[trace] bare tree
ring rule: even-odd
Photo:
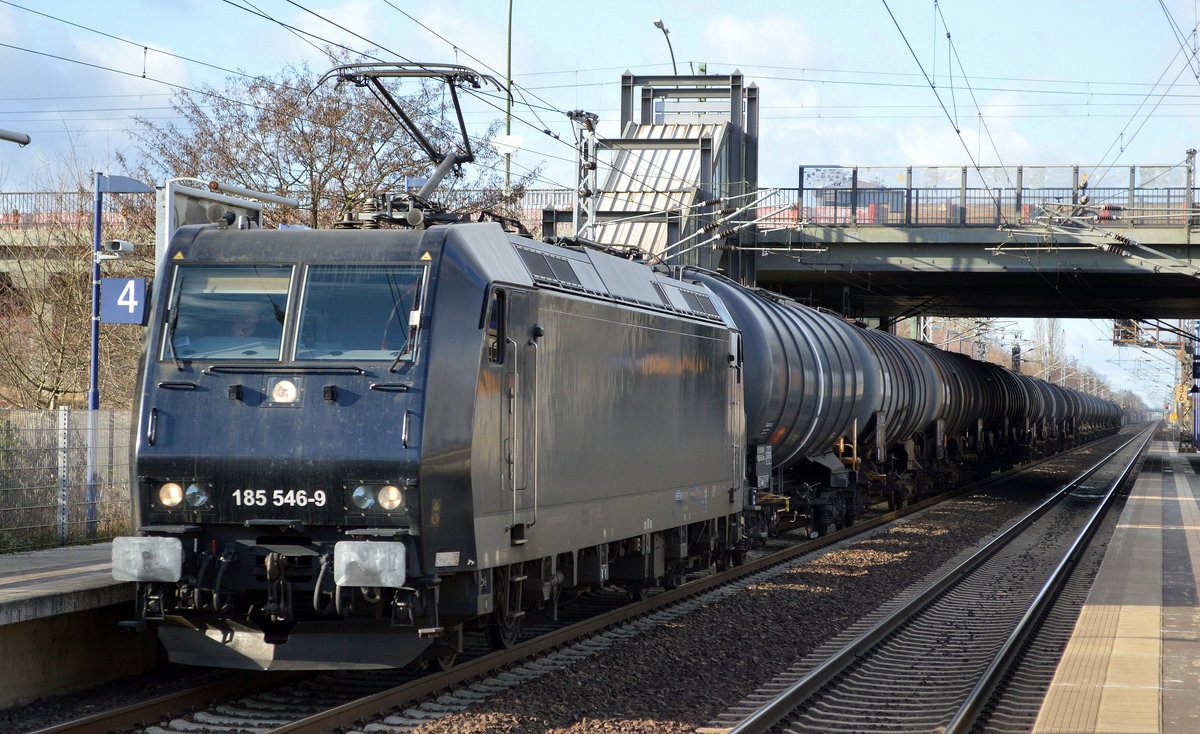
[[[273,78],[228,77],[222,89],[204,85],[199,92],[179,91],[171,104],[183,121],[160,124],[139,118],[137,132],[145,170],[152,178],[186,176],[217,179],[250,189],[299,198],[302,223],[315,228],[329,227],[361,204],[373,193],[402,190],[406,177],[426,176],[433,166],[385,108],[368,90],[352,85],[316,84],[318,76],[306,66],[287,66]],[[453,150],[456,128],[437,85],[413,85],[409,95],[397,97],[409,115],[441,150]],[[504,207],[506,198],[499,193],[498,176],[489,169],[499,157],[485,144],[477,144],[472,188],[487,190],[486,196],[454,203],[465,211]],[[267,212],[273,224],[284,220],[291,213],[277,208]],[[514,185],[518,194],[534,173]]]
[[[65,404],[86,405],[90,366],[93,194],[80,184],[75,192],[52,194],[57,203],[0,231],[0,405],[23,408],[54,408]],[[101,393],[106,407],[128,407],[142,334],[138,326],[106,325],[101,327],[99,370]],[[101,218],[108,238],[121,238],[148,245],[153,241],[153,223],[147,224],[146,211],[153,211],[149,197],[129,201],[116,195]],[[144,247],[138,252],[106,264],[105,275],[144,277],[152,270],[152,248]]]
[[[402,190],[406,178],[428,175],[433,166],[381,104],[364,89],[351,85],[315,84],[319,77],[306,66],[288,66],[272,78],[229,77],[223,87],[176,93],[172,103],[183,121],[161,124],[137,119],[138,155],[118,155],[118,167],[145,182],[184,176],[212,179],[260,191],[299,198],[301,222],[317,229],[333,225],[375,193]],[[50,216],[0,229],[0,406],[39,408],[86,404],[90,350],[92,222],[90,167],[75,157],[60,164],[60,181],[42,184],[45,191],[67,191]],[[108,195],[104,237],[126,239],[143,247],[104,266],[104,276],[151,277],[155,211],[151,196]],[[494,168],[500,159],[483,140],[472,140],[478,163],[456,181],[459,191],[433,197],[466,214],[487,210],[512,215],[516,196],[536,173],[515,180],[510,195],[503,194]],[[128,407],[142,344],[141,328],[117,324],[101,326],[99,374],[103,407]],[[456,122],[436,85],[411,85],[408,96],[398,96],[409,115],[440,150],[454,151],[457,139]],[[267,226],[295,219],[297,212],[269,206]]]

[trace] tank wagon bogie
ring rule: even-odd
[[[267,231],[185,226],[174,235],[158,279],[139,379],[133,442],[134,525],[139,535],[114,541],[114,576],[138,583],[138,616],[155,621],[173,661],[256,668],[385,667],[426,659],[446,664],[475,630],[499,647],[512,644],[529,609],[555,616],[561,594],[616,583],[637,594],[649,586],[679,584],[689,571],[738,563],[749,547],[790,526],[816,535],[850,523],[871,503],[896,505],[1114,430],[1121,416],[1113,404],[840,319],[702,271],[657,269],[589,247],[551,245],[507,235],[497,225],[457,224],[418,230]]]

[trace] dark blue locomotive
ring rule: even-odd
[[[554,614],[562,591],[618,583],[636,593],[648,586],[678,583],[689,570],[736,563],[750,545],[784,523],[819,533],[844,523],[881,496],[894,503],[1115,430],[1121,415],[1113,404],[747,290],[711,273],[655,269],[590,248],[555,246],[505,234],[496,224],[459,224],[419,230],[278,231],[185,227],[174,236],[158,279],[137,397],[133,466],[135,536],[114,541],[115,577],[138,582],[138,616],[155,621],[172,661],[268,669],[399,666],[423,658],[445,663],[461,648],[464,632],[483,630],[496,647],[512,644],[527,609]]]

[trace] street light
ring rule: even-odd
[[[28,134],[11,131],[3,129],[0,129],[0,140],[3,140],[15,143],[22,147],[26,146],[32,141]]]
[[[653,24],[662,31],[667,42],[671,58],[672,64],[673,74],[678,75],[673,49],[669,37],[669,31],[665,26],[661,18],[653,19]]]

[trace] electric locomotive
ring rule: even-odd
[[[183,663],[267,669],[400,666],[422,657],[445,664],[461,648],[463,633],[478,628],[499,648],[513,643],[526,610],[538,607],[553,616],[562,590],[613,583],[631,587],[678,583],[689,570],[734,561],[745,548],[741,528],[745,436],[739,337],[721,303],[706,288],[594,250],[555,247],[507,235],[495,224],[460,224],[417,230],[282,231],[205,226],[181,228],[172,239],[157,280],[139,381],[133,442],[134,537],[117,538],[113,552],[114,577],[138,582],[138,616],[155,621],[171,660]]]

